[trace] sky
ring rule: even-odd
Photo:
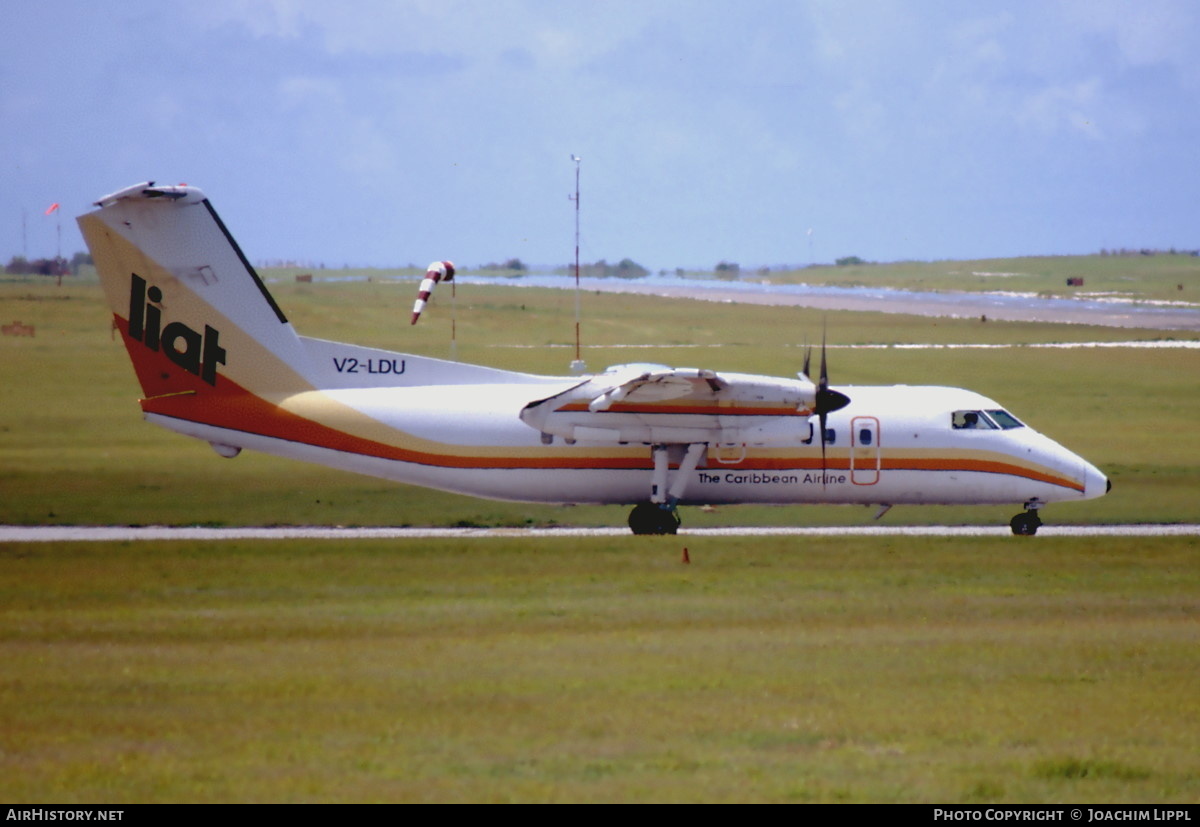
[[[653,270],[737,262],[744,268],[831,262],[847,255],[878,262],[1090,253],[1112,248],[1200,248],[1200,5],[1190,0],[990,0],[344,0],[121,0],[0,0],[7,36],[0,52],[0,258],[52,256],[85,248],[73,219],[104,194],[144,180],[201,187],[252,261],[292,260],[315,266],[398,266],[448,258],[467,268],[514,257],[536,266],[566,265],[574,258],[575,155],[579,155],[581,256],[584,261],[631,259]]]

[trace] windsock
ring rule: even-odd
[[[436,261],[428,265],[426,274],[420,285],[418,296],[413,307],[411,324],[416,324],[437,283],[441,281],[450,281],[454,278],[455,270],[453,263],[449,261]]]

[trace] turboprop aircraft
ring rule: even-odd
[[[200,189],[146,182],[106,195],[79,222],[143,392],[142,409],[148,421],[208,443],[224,458],[249,449],[416,485],[487,498],[548,503],[600,503],[634,505],[627,522],[635,534],[676,533],[680,504],[768,503],[779,504],[832,503],[878,505],[883,511],[895,504],[1024,504],[1010,523],[1014,534],[1035,534],[1043,504],[1101,497],[1111,485],[1093,465],[1024,424],[993,400],[958,388],[903,386],[830,388],[823,342],[818,380],[809,379],[809,357],[796,379],[650,364],[619,365],[589,376],[539,376],[299,336]],[[438,280],[454,276],[448,261],[430,265],[413,321]]]

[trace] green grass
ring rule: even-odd
[[[138,389],[122,345],[114,339],[97,284],[86,280],[56,289],[49,279],[0,282],[0,321],[20,320],[37,328],[35,338],[0,337],[0,523],[139,524],[620,525],[626,513],[617,507],[560,507],[491,502],[428,491],[259,455],[222,460],[202,444],[142,423],[137,406]],[[1043,513],[1048,522],[1191,522],[1200,517],[1200,432],[1194,425],[1200,394],[1200,351],[1015,349],[1003,350],[829,350],[833,382],[839,384],[945,384],[972,388],[996,399],[1034,427],[1088,458],[1111,475],[1115,491],[1101,500],[1051,507]],[[1154,331],[812,311],[589,293],[584,304],[585,357],[593,367],[638,360],[787,376],[800,369],[806,341],[818,340],[825,324],[833,344],[964,343],[1026,344],[1053,341],[1117,341],[1164,336]],[[418,327],[407,325],[412,282],[272,284],[284,311],[303,334],[442,357],[449,356],[449,297],[440,293]],[[459,359],[534,372],[565,373],[571,356],[573,297],[569,291],[463,286],[457,295]],[[871,510],[845,507],[723,507],[710,514],[687,508],[686,525],[867,523]],[[899,508],[886,515],[884,523],[1005,523],[1016,508]]]
[[[1195,539],[921,539],[829,540],[689,538],[691,565],[680,564],[680,537],[565,540],[290,542],[7,545],[0,548],[0,710],[0,798],[11,802],[330,801],[1196,802],[1200,797],[1200,757],[1196,744],[1200,543]]]

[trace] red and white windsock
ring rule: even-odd
[[[431,295],[434,288],[440,281],[450,281],[454,278],[455,270],[453,263],[449,261],[436,261],[428,265],[426,274],[420,285],[418,295],[413,308],[411,324],[415,325]]]

